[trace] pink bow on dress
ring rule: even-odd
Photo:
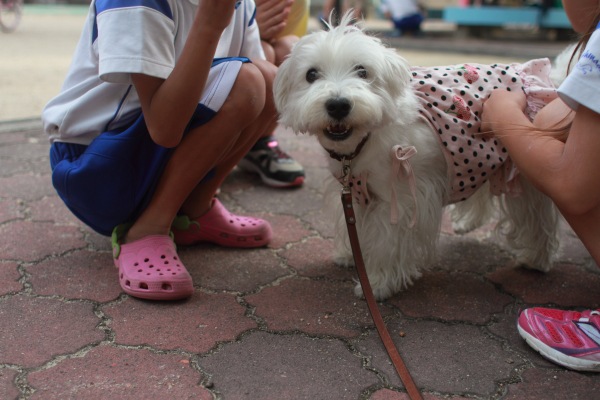
[[[398,220],[398,213],[397,198],[394,181],[396,179],[408,179],[409,187],[414,201],[415,207],[410,225],[411,229],[415,225],[417,216],[416,184],[413,170],[409,160],[412,157],[417,154],[417,149],[413,146],[404,147],[397,145],[392,148],[392,182],[391,217],[390,219],[392,224],[397,224]]]

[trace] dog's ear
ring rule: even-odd
[[[283,115],[285,107],[288,103],[288,98],[291,90],[293,79],[290,75],[292,60],[291,62],[291,57],[287,57],[279,67],[273,84],[274,98],[275,105],[279,113]]]
[[[389,93],[395,98],[401,97],[409,83],[411,78],[410,71],[410,65],[394,48],[385,48],[385,55],[381,72],[382,74],[382,78],[385,82]]]

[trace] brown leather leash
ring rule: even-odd
[[[423,400],[422,395],[413,380],[388,331],[373,294],[366,270],[361,250],[356,227],[356,219],[352,202],[352,194],[348,183],[351,174],[350,167],[350,160],[342,159],[343,167],[342,173],[343,183],[343,187],[341,196],[344,213],[355,264],[359,277],[360,282],[367,305],[380,337],[393,364],[411,400]]]

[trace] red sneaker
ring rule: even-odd
[[[536,350],[543,356],[553,362],[573,370],[584,371],[600,372],[600,310],[589,310],[581,312],[544,308],[530,308],[521,312],[518,321],[518,329],[520,334],[532,348]]]

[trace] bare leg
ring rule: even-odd
[[[598,266],[600,266],[600,229],[596,221],[600,221],[600,207],[597,207],[584,214],[580,215],[573,215],[563,211],[562,214],[573,230],[580,239]]]
[[[270,119],[275,120],[274,106],[265,107],[266,87],[262,70],[253,64],[245,64],[240,71],[229,97],[216,116],[209,122],[189,132],[174,151],[161,177],[152,200],[128,232],[126,242],[133,241],[152,234],[168,234],[172,222],[180,209],[192,216],[199,216],[207,211],[216,190],[236,163],[256,141],[262,131],[258,126]],[[216,176],[206,182],[199,184],[211,169],[216,169]]]
[[[277,69],[270,62],[258,60],[252,63],[260,70],[265,82],[265,102],[264,107],[260,115],[248,126],[244,129],[237,145],[226,157],[216,170],[215,175],[212,179],[204,184],[197,187],[189,196],[181,208],[181,212],[193,219],[204,214],[208,209],[215,192],[239,161],[265,132],[271,132],[276,128],[277,122],[277,113],[273,97],[273,89],[272,85]]]

